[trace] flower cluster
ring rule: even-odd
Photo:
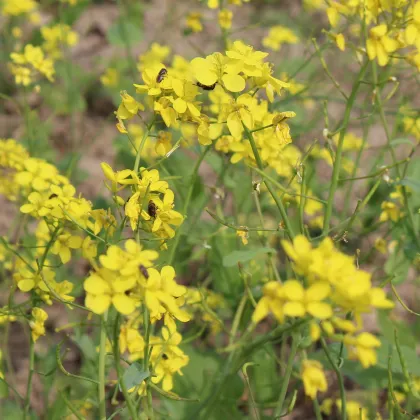
[[[51,83],[54,79],[54,63],[52,59],[46,57],[44,50],[40,47],[37,47],[29,44],[24,47],[23,52],[19,53],[15,52],[10,55],[12,61],[10,64],[10,69],[15,78],[15,83],[18,85],[28,86],[40,76],[47,78]]]
[[[381,67],[388,64],[397,50],[398,56],[403,58],[410,64],[420,69],[420,1],[412,1],[409,6],[406,1],[400,0],[393,1],[361,0],[348,1],[342,0],[335,0],[328,3],[328,7],[322,2],[311,2],[311,6],[324,9],[328,17],[331,27],[330,35],[335,41],[340,49],[344,51],[345,41],[344,34],[340,32],[340,27],[346,28],[341,24],[345,20],[353,24],[347,25],[351,32],[345,37],[354,38],[356,44],[363,35],[362,24],[364,19],[368,26],[368,30],[365,50],[370,60],[376,60]],[[360,17],[360,23],[353,23],[353,17]]]
[[[350,358],[358,359],[364,368],[377,364],[376,350],[382,343],[373,335],[363,331],[363,315],[372,312],[375,308],[388,309],[394,306],[393,302],[387,299],[384,290],[372,286],[371,275],[367,272],[357,268],[352,257],[345,255],[335,248],[331,238],[324,239],[318,247],[314,248],[304,236],[298,235],[292,243],[283,240],[283,247],[287,255],[293,263],[293,268],[295,273],[305,279],[305,283],[292,279],[282,283],[270,281],[263,288],[263,295],[253,313],[253,322],[258,323],[271,312],[279,323],[284,323],[287,319],[298,318],[305,318],[309,320],[312,340],[316,341],[323,335],[342,342],[348,348]],[[312,388],[305,385],[307,394],[313,398],[314,394]],[[346,319],[346,313],[352,313],[354,321]],[[308,373],[308,378],[317,375]],[[321,385],[317,388],[321,390],[325,387]],[[317,368],[312,367],[312,371]]]
[[[183,220],[183,216],[178,212],[173,210],[174,204],[174,192],[170,190],[166,181],[160,180],[159,172],[155,169],[149,170],[145,168],[140,168],[139,176],[132,170],[126,170],[114,172],[108,164],[102,162],[102,168],[107,179],[112,182],[106,184],[107,188],[114,194],[114,198],[117,203],[124,206],[125,214],[129,221],[133,231],[143,230],[151,233],[155,236],[162,239],[162,248],[166,248],[165,240],[175,237],[175,232],[172,226],[179,226]],[[131,195],[125,202],[119,194],[126,187],[131,187]]]
[[[198,57],[188,62],[178,56],[174,56],[171,67],[161,62],[169,56],[168,50],[154,44],[149,52],[140,57],[143,84],[133,84],[137,92],[142,95],[143,100],[139,100],[125,92],[121,93],[122,101],[116,113],[118,120],[117,128],[124,133],[133,133],[131,122],[126,128],[126,124],[140,112],[148,108],[161,118],[167,127],[180,132],[183,143],[190,144],[189,139],[196,137],[201,145],[209,145],[215,142],[215,149],[231,155],[231,162],[236,163],[242,160],[251,165],[257,164],[247,136],[252,132],[259,152],[264,163],[276,170],[278,174],[288,176],[300,153],[294,146],[288,145],[292,142],[288,120],[296,116],[294,112],[269,113],[269,103],[284,89],[289,89],[290,84],[274,77],[272,65],[264,60],[268,54],[236,40],[224,54],[214,53],[204,58]],[[154,152],[161,156],[171,152],[171,137],[158,135]],[[200,99],[202,93],[207,93],[209,105],[204,105]],[[145,148],[154,142],[148,135],[142,142]],[[260,92],[265,91],[268,101],[258,97]],[[137,139],[135,146],[140,147]]]

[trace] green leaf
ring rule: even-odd
[[[384,268],[387,275],[393,276],[392,283],[396,285],[403,283],[407,277],[409,268],[411,263],[409,259],[408,260],[404,253],[399,251],[393,253],[386,262]]]
[[[378,361],[377,366],[388,370],[389,350],[390,344],[393,348],[393,355],[391,368],[392,372],[398,374],[402,374],[402,370],[400,362],[396,348],[394,344],[391,344],[384,338],[380,341],[382,341],[382,346],[377,350]],[[404,359],[407,365],[408,370],[411,374],[416,376],[420,376],[420,365],[418,362],[418,357],[415,350],[406,346],[401,345],[401,352]]]
[[[420,181],[416,179],[408,177],[406,177],[399,182],[400,185],[403,185],[408,187],[417,192],[420,192]]]
[[[226,267],[232,267],[240,263],[246,262],[251,260],[260,254],[265,253],[276,253],[276,250],[272,248],[259,248],[255,249],[240,251],[234,251],[223,258],[223,265]]]
[[[139,363],[134,363],[129,366],[129,367],[124,373],[123,377],[123,381],[127,389],[129,389],[133,387],[141,384],[144,380],[150,376],[150,372],[148,371],[144,371],[140,365]]]
[[[413,141],[407,138],[399,138],[392,140],[390,143],[391,146],[397,146],[402,144],[406,144],[413,145]]]
[[[378,317],[379,323],[381,327],[381,331],[384,337],[390,342],[394,342],[394,330],[397,329],[399,333],[399,337],[400,345],[415,349],[417,341],[409,327],[404,323],[393,320],[389,317],[389,312],[383,310],[378,312]]]
[[[132,45],[139,42],[143,39],[143,31],[140,25],[137,25],[131,22],[126,22],[118,21],[109,28],[107,35],[108,40],[110,44],[117,46],[125,46],[127,42],[128,44]]]
[[[92,339],[92,338],[85,334],[80,337],[76,337],[76,336],[72,338],[75,344],[77,344],[81,350],[83,354],[86,359],[91,360],[96,360],[97,358],[97,354],[95,345]]]

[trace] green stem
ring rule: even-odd
[[[106,311],[102,318],[101,322],[100,337],[99,359],[98,382],[99,380],[98,388],[98,392],[100,420],[106,420],[106,409],[105,386],[105,374],[106,348],[106,344],[107,336],[106,331],[107,313]]]
[[[329,195],[324,218],[323,235],[326,236],[329,229],[334,202],[334,198],[338,183],[341,164],[341,160],[343,149],[344,139],[350,119],[351,113],[361,81],[366,71],[369,61],[368,61],[361,67],[357,79],[353,85],[351,93],[347,103],[343,119],[343,123],[341,124],[342,130],[340,131],[340,135],[336,153],[336,156],[333,167],[332,180],[330,186]]]
[[[290,239],[293,239],[295,235],[289,219],[287,215],[286,211],[282,202],[276,195],[274,190],[269,182],[264,178],[264,182],[268,190],[275,202],[278,208],[287,231],[287,233]],[[264,167],[252,134],[247,127],[243,124],[244,129],[251,146],[258,167],[262,172],[264,169]]]
[[[192,172],[188,191],[187,196],[184,202],[182,213],[184,217],[187,217],[187,213],[189,208],[195,184],[198,174],[198,172],[202,162],[209,151],[210,151],[212,144],[210,144],[204,148],[204,149],[196,162]],[[167,264],[172,265],[180,239],[182,230],[185,223],[185,219],[184,222],[178,229],[171,248]]]
[[[320,342],[324,352],[331,366],[336,374],[339,385],[341,402],[341,420],[347,420],[346,396],[345,392],[343,376],[338,366],[333,359],[324,338],[320,338]]]
[[[288,358],[288,360],[285,372],[283,376],[282,386],[281,387],[280,394],[274,414],[274,418],[280,417],[282,412],[285,399],[291,375],[293,368],[294,359],[298,349],[298,340],[296,335],[292,335],[292,340],[291,349]]]
[[[313,405],[316,418],[316,420],[322,420],[323,418],[320,409],[319,403],[317,398],[316,397],[313,401]]]
[[[144,305],[143,310],[143,325],[145,329],[144,335],[145,337],[144,355],[143,362],[143,370],[146,371],[149,369],[149,359],[150,353],[149,349],[150,335],[151,325],[149,313],[148,309],[146,305]],[[149,383],[151,378],[149,377],[146,381],[146,399],[145,399],[147,410],[147,414],[150,418],[152,420],[154,419],[154,414],[152,400],[151,392]]]
[[[23,109],[24,107],[25,126],[28,143],[28,148],[30,155],[32,155],[34,150],[33,149],[33,134],[31,121],[30,112],[30,108],[27,99],[27,93],[26,86],[23,91],[23,100],[24,104]]]
[[[390,150],[392,159],[394,164],[396,168],[397,176],[401,179],[401,174],[399,168],[397,164],[398,163],[395,151],[391,144],[392,138],[384,111],[380,90],[375,98],[377,103],[381,121],[386,135],[388,149]],[[409,223],[411,227],[414,239],[419,249],[420,247],[420,239],[417,233],[417,229],[412,210],[409,204],[407,191],[405,186],[402,184],[402,190],[404,202],[404,205],[407,211]],[[377,74],[376,63],[374,60],[372,63],[372,70],[375,86],[378,79]]]
[[[32,337],[30,337],[29,358],[29,373],[28,377],[26,394],[23,419],[25,420],[28,418],[30,407],[30,399],[32,392],[32,382],[34,370],[34,360],[35,356],[34,351],[34,343]]]
[[[123,374],[121,368],[120,360],[119,337],[119,326],[120,314],[118,312],[115,320],[114,333],[114,356],[118,379],[118,383],[121,388],[123,394],[130,414],[130,418],[133,420],[137,420],[137,413],[135,405],[128,391],[125,383],[123,379]]]
[[[145,143],[154,124],[155,120],[154,117],[153,119],[149,125],[147,126],[143,136],[139,147],[137,151],[134,168],[133,171],[137,174],[139,170],[141,154]]]

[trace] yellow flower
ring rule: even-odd
[[[40,193],[35,191],[31,193],[28,197],[29,203],[25,204],[20,207],[20,211],[25,214],[29,213],[35,217],[44,217],[50,213],[50,209],[45,206],[47,198],[42,196]]]
[[[51,253],[55,255],[59,255],[61,260],[63,264],[65,264],[70,261],[71,257],[71,253],[70,249],[78,249],[82,247],[83,240],[80,236],[76,236],[66,233],[65,234],[59,235],[56,239],[51,249]]]
[[[387,253],[387,243],[385,239],[381,238],[377,238],[375,239],[374,248],[380,252],[380,253],[385,254]]]
[[[352,359],[358,359],[364,368],[368,368],[369,367],[377,364],[377,357],[375,349],[381,346],[381,342],[374,335],[364,332],[355,337],[348,335],[344,337],[344,342],[348,348],[349,352],[349,357]]]
[[[279,282],[271,281],[264,285],[263,290],[263,297],[259,301],[253,313],[252,318],[253,323],[257,323],[269,315],[269,313],[273,313],[273,314],[279,323],[283,323],[285,316],[283,309],[283,305],[285,300],[285,296],[284,292],[283,287]]]
[[[272,66],[268,63],[263,63],[261,67],[261,75],[254,77],[254,81],[257,87],[260,87],[265,89],[268,98],[270,102],[274,102],[274,93],[280,95],[283,88],[290,88],[290,84],[282,81],[272,76],[273,71]]]
[[[172,133],[170,132],[160,131],[157,138],[156,143],[155,150],[156,154],[160,156],[164,156],[171,150],[172,146],[171,142],[172,140]]]
[[[380,66],[384,66],[388,63],[390,59],[389,54],[395,51],[398,47],[398,42],[387,35],[388,31],[386,24],[381,24],[370,29],[369,34],[369,38],[366,45],[367,49],[368,56],[370,60],[377,58]]]
[[[172,84],[173,89],[175,93],[178,97],[173,103],[173,107],[178,114],[183,115],[185,114],[191,118],[200,116],[200,111],[198,107],[197,108],[198,103],[194,100],[198,93],[198,89],[196,85],[191,82],[181,80],[177,79],[173,79]]]
[[[253,116],[249,109],[249,100],[252,99],[250,95],[245,94],[238,97],[235,103],[233,103],[228,111],[227,120],[227,125],[230,132],[234,138],[241,138],[244,130],[244,124],[251,131],[254,127],[254,121]]]
[[[397,222],[403,215],[403,213],[400,208],[396,203],[389,201],[385,201],[381,203],[381,207],[382,211],[380,215],[379,220],[380,222],[384,222],[390,220],[394,222]]]
[[[33,318],[29,323],[32,331],[31,333],[33,341],[36,342],[40,336],[45,335],[45,325],[44,327],[45,322],[48,318],[48,315],[43,309],[36,307],[34,308],[33,308],[31,313]]]
[[[187,322],[189,318],[188,314],[179,308],[176,298],[184,295],[187,290],[184,286],[178,285],[174,279],[175,277],[175,271],[172,266],[164,266],[160,272],[153,268],[149,268],[148,271],[149,276],[145,283],[145,288],[144,295],[145,303],[149,310],[152,319],[159,320],[166,312],[183,322]]]
[[[238,230],[237,229],[236,234],[241,240],[244,246],[248,244],[248,231],[246,230]]]
[[[43,48],[50,56],[54,58],[58,58],[62,56],[62,49],[66,46],[74,46],[78,41],[78,34],[70,29],[72,28],[65,24],[57,24],[51,27],[45,26],[41,27],[41,34],[44,39]]]
[[[202,14],[198,12],[191,12],[187,14],[186,22],[186,26],[192,30],[192,32],[197,33],[202,31],[203,27],[201,22]]]
[[[133,171],[128,169],[120,171],[114,172],[110,165],[102,161],[101,166],[103,171],[106,178],[112,182],[111,185],[105,184],[108,189],[114,193],[126,187],[126,185],[133,184],[137,181],[132,178],[128,178],[133,176]],[[119,187],[120,184],[123,187]]]
[[[301,374],[302,380],[304,384],[304,388],[305,394],[309,396],[311,399],[315,399],[317,395],[318,391],[323,392],[327,390],[328,386],[326,378],[320,362],[313,360],[304,360],[302,363]]]
[[[310,243],[306,237],[302,235],[297,235],[293,241],[293,245],[286,241],[282,241],[282,245],[286,253],[294,262],[294,266],[297,274],[305,275],[309,274],[309,269],[313,259],[312,247]]]
[[[292,118],[296,116],[295,112],[289,111],[287,112],[283,112],[278,114],[274,117],[272,122],[274,127],[274,132],[280,144],[280,146],[284,146],[292,142],[290,134],[290,128],[286,122],[288,118]]]
[[[342,33],[338,33],[340,34],[335,35],[335,42],[338,48],[342,51],[346,50],[345,49],[345,39],[343,34]]]
[[[152,232],[157,232],[158,230],[162,230],[166,233],[166,237],[171,238],[175,236],[175,231],[169,226],[172,225],[179,226],[183,221],[183,217],[180,213],[173,210],[174,202],[174,194],[172,190],[167,189],[164,195],[163,200],[156,198],[153,201],[157,208],[156,215],[153,224],[152,228]]]
[[[119,343],[119,348],[122,355],[126,350],[130,354],[129,359],[131,361],[135,361],[144,357],[144,351],[145,343],[143,338],[137,329],[124,325],[120,328]]]
[[[161,63],[164,62],[167,57],[170,53],[170,48],[165,45],[161,45],[157,43],[152,43],[150,50],[143,54],[138,57],[140,62],[137,67],[139,71],[143,71],[147,67],[152,67]]]
[[[101,81],[104,86],[115,87],[118,85],[119,81],[119,73],[117,69],[113,68],[108,68],[105,72],[100,78]]]
[[[281,25],[277,25],[270,28],[268,35],[264,38],[262,42],[265,47],[275,51],[279,51],[282,45],[287,43],[292,44],[296,44],[299,40],[295,33],[290,29]]]
[[[2,15],[18,16],[22,14],[26,14],[34,11],[37,7],[36,1],[32,0],[21,0],[17,1],[13,0],[5,0],[2,4]]]
[[[319,319],[326,319],[331,317],[333,313],[331,306],[327,303],[321,301],[330,295],[331,290],[330,286],[324,282],[313,283],[309,288],[305,290],[300,282],[296,280],[287,280],[283,286],[283,291],[286,301],[283,308],[285,315],[296,317],[302,317],[307,313]]]
[[[116,113],[117,118],[120,120],[130,119],[137,115],[138,112],[144,110],[144,106],[125,91],[121,91],[120,94],[122,100]]]
[[[194,58],[191,62],[192,71],[195,78],[202,84],[207,86],[211,86],[217,82],[223,83],[226,89],[231,92],[241,92],[245,87],[245,81],[243,77],[238,74],[241,70],[240,68],[235,68],[235,66],[231,66],[231,71],[227,75],[226,58],[220,53],[215,53],[204,58],[200,57]]]
[[[117,311],[125,315],[132,313],[135,310],[138,300],[131,297],[129,292],[136,284],[136,277],[117,277],[114,271],[103,268],[101,268],[87,278],[84,283],[84,288],[87,293],[85,303],[87,307],[97,314],[103,314],[112,303]]]
[[[175,127],[178,125],[177,120],[178,115],[174,108],[172,107],[173,103],[170,99],[166,97],[162,97],[157,101],[154,102],[154,111],[160,114],[166,126],[169,127],[173,126]]]
[[[218,16],[218,20],[219,24],[222,29],[230,29],[232,24],[232,18],[233,14],[230,10],[226,9],[222,9],[221,11],[220,9]]]
[[[411,22],[407,24],[405,31],[405,38],[408,45],[416,44],[418,49],[420,49],[420,1],[417,1],[414,6],[412,12],[412,18]]]
[[[163,68],[166,70],[166,66],[161,63],[155,63],[153,66],[147,67],[142,71],[142,78],[145,84],[143,85],[135,84],[133,85],[138,93],[147,93],[147,95],[152,97],[160,95],[164,90],[170,90],[172,86],[172,79],[170,75],[166,74],[162,79],[158,77]]]

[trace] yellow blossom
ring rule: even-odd
[[[232,25],[232,18],[233,14],[230,10],[226,9],[222,9],[221,11],[220,9],[218,16],[218,20],[219,24],[222,29],[230,29]]]
[[[45,335],[45,325],[44,327],[45,322],[48,318],[48,315],[43,309],[36,307],[34,308],[33,308],[31,313],[32,315],[32,319],[30,322],[31,331],[32,339],[35,343],[37,341],[40,336]]]
[[[328,386],[326,378],[320,362],[313,360],[304,360],[302,363],[301,375],[304,386],[305,394],[309,396],[311,399],[315,399],[318,392],[325,392]]]
[[[186,26],[196,33],[200,32],[204,29],[201,22],[202,14],[198,12],[191,12],[187,14],[186,22]]]
[[[388,63],[390,58],[389,54],[393,52],[398,48],[398,44],[396,40],[391,38],[387,35],[388,29],[385,24],[381,24],[370,29],[369,34],[369,38],[366,45],[368,56],[370,60],[377,58],[380,66],[384,66]]]

